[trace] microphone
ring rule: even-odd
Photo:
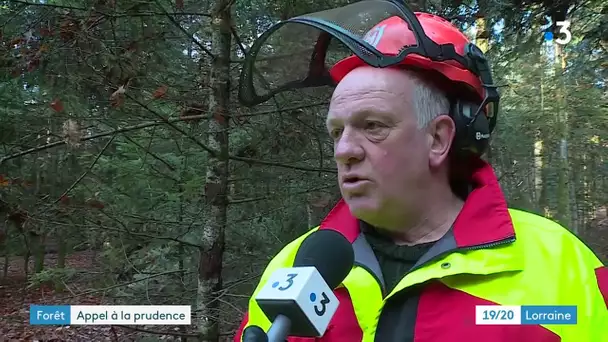
[[[253,325],[244,329],[242,337],[242,342],[268,342],[268,338],[264,330],[257,326]]]
[[[255,298],[258,305],[265,314],[273,323],[267,333],[268,342],[285,342],[289,335],[304,337],[321,337],[325,332],[331,319],[338,307],[339,302],[333,291],[346,277],[352,269],[354,262],[354,253],[351,243],[341,234],[333,230],[319,230],[306,237],[299,248],[292,268],[282,268],[273,273]],[[256,341],[267,341],[262,338]]]

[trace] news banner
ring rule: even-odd
[[[159,306],[147,305],[124,305],[118,306],[102,305],[94,306],[88,305],[84,306],[78,305],[30,305],[30,324],[33,325],[191,325],[191,306],[187,305],[163,305]]]
[[[121,325],[191,325],[191,306],[175,305],[150,306],[146,305],[114,306],[46,305],[30,305],[30,325],[110,325],[114,324]],[[509,306],[488,305],[475,307],[475,324],[480,325],[526,325],[577,324],[577,306]]]
[[[553,325],[557,324],[562,325],[573,324],[577,323],[577,306],[552,306],[548,305],[540,306],[508,306],[486,305],[484,306],[476,306],[475,313],[475,320],[477,325]]]

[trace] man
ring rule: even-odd
[[[487,63],[458,29],[444,19],[425,13],[412,14],[401,8],[401,14],[379,20],[363,39],[386,56],[395,56],[409,46],[425,46],[425,51],[432,51],[428,38],[439,44],[452,44],[459,55],[471,57],[460,64],[445,60],[450,54],[449,49],[441,50],[443,58],[419,52],[387,67],[377,68],[369,65],[382,65],[382,61],[366,62],[368,54],[358,53],[335,64],[329,71],[336,85],[327,114],[327,129],[334,142],[334,150],[342,199],[319,226],[287,245],[270,262],[254,294],[258,291],[272,272],[281,267],[291,267],[295,253],[303,239],[316,229],[333,229],[343,234],[353,245],[356,263],[351,272],[335,292],[340,304],[324,336],[319,338],[289,338],[289,342],[319,341],[326,342],[421,342],[444,341],[591,342],[608,341],[608,270],[588,248],[566,229],[554,222],[533,214],[508,208],[492,168],[480,158],[495,119],[498,101],[484,64],[473,66],[474,62]],[[577,305],[577,325],[477,325],[475,305]],[[244,327],[256,325],[267,331],[270,323],[253,299],[234,341],[240,341]],[[419,23],[428,37],[412,31]],[[331,24],[325,31],[332,34]]]

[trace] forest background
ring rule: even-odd
[[[246,308],[247,300],[267,262],[282,246],[318,223],[339,198],[331,142],[323,126],[330,92],[317,99],[278,96],[252,109],[239,105],[236,94],[243,56],[255,37],[278,20],[349,3],[345,0],[27,0],[0,1],[0,275],[0,337],[27,340],[159,340],[224,341],[231,337]],[[510,206],[535,212],[560,222],[587,243],[604,260],[608,260],[608,70],[608,3],[601,0],[415,0],[407,3],[411,8],[439,14],[463,29],[490,57],[502,96],[501,111],[488,158],[495,168]],[[97,326],[49,328],[29,325],[29,303],[88,304],[181,304],[193,306],[193,325],[187,327]],[[570,21],[571,40],[565,45],[547,39],[546,30],[560,38],[558,21]],[[288,54],[273,61],[264,73],[271,76],[273,68],[290,68]],[[302,53],[302,48],[294,42],[292,53]]]

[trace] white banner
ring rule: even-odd
[[[183,305],[162,305],[158,306],[142,305],[111,306],[105,305],[93,306],[91,305],[84,306],[74,305],[70,307],[70,325],[110,325],[114,324],[121,325],[191,325],[191,306]]]

